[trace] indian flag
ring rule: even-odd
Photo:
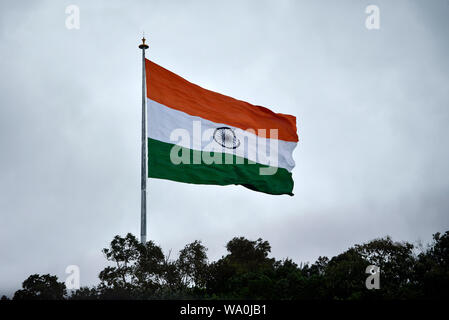
[[[277,195],[284,194],[293,195],[293,181],[291,172],[295,164],[291,155],[298,141],[295,116],[275,113],[266,108],[235,99],[203,88],[188,81],[147,59],[145,63],[147,103],[148,165],[148,176],[152,178],[166,179],[185,183],[219,185],[241,185],[256,191]]]

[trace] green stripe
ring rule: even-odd
[[[148,139],[148,176],[152,178],[166,179],[181,182],[197,184],[226,185],[242,185],[253,190],[276,195],[285,194],[292,195],[293,185],[292,174],[283,168],[278,168],[274,175],[259,175],[259,169],[269,167],[256,163],[248,163],[248,159],[244,159],[245,164],[237,164],[237,157],[241,162],[242,158],[232,155],[233,160],[232,164],[220,164],[192,164],[192,154],[201,152],[183,148],[182,152],[187,152],[190,156],[190,164],[173,164],[170,158],[170,150],[175,145],[152,139]],[[213,152],[206,153],[213,155]],[[230,157],[230,155],[225,156]]]

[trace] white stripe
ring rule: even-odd
[[[148,118],[148,137],[157,140],[167,143],[176,144],[186,148],[197,150],[206,151],[224,152],[229,154],[233,154],[264,165],[269,165],[286,169],[290,172],[296,164],[292,157],[292,153],[297,143],[293,142],[275,139],[267,139],[250,132],[225,124],[217,123],[176,110],[147,98]],[[235,149],[224,148],[215,141],[212,133],[217,127],[227,127],[232,129],[241,143],[241,145]],[[190,140],[174,141],[170,139],[171,134],[178,129],[185,129],[189,134]],[[269,152],[273,149],[272,156]],[[201,130],[198,129],[200,124]],[[276,150],[276,142],[277,144],[277,153]]]

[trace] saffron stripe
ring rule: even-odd
[[[197,116],[218,123],[222,123],[245,130],[250,129],[268,129],[278,129],[278,139],[288,141],[297,142],[298,138],[296,124],[296,118],[293,116],[279,113],[275,113],[265,107],[253,105],[249,103],[205,89],[188,81],[181,77],[147,59],[145,65],[146,69],[147,97],[152,100],[171,108],[181,111],[193,116]]]

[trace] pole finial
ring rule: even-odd
[[[139,48],[143,50],[145,50],[149,48],[149,47],[145,42],[146,40],[144,36],[142,39],[142,44],[139,45]]]

